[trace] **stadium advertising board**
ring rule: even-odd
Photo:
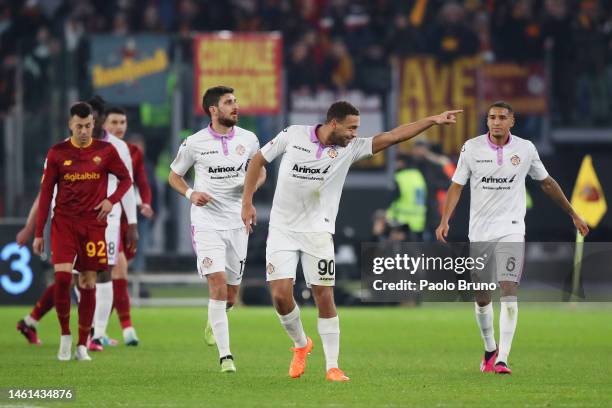
[[[23,225],[12,223],[0,223],[0,305],[29,304],[36,302],[45,285],[42,270],[42,266],[39,258],[32,254],[31,248],[27,246],[20,247],[14,240],[14,238]]]
[[[201,104],[201,99],[206,89],[219,85],[226,85],[239,90],[237,97],[240,105],[240,112],[247,115],[274,114],[280,113],[281,96],[282,36],[278,33],[258,33],[240,34],[224,32],[198,35],[194,39],[194,77],[195,81],[194,102],[194,111],[200,115],[204,114]]]
[[[511,103],[517,113],[530,114],[544,114],[548,107],[546,96],[546,79],[543,64],[533,64],[525,66],[514,64],[483,64],[479,57],[460,58],[450,63],[443,64],[434,57],[415,57],[402,60],[400,71],[400,88],[398,101],[399,123],[409,123],[431,114],[454,108],[463,109],[462,119],[458,126],[436,127],[429,129],[426,134],[430,142],[441,144],[446,154],[457,154],[466,140],[479,134],[482,127],[481,116],[491,102],[502,99]],[[405,145],[400,148],[408,149],[410,145]]]
[[[90,73],[93,86],[96,92],[109,102],[126,106],[140,105],[145,102],[157,104],[166,102],[166,79],[170,65],[168,37],[159,35],[137,35],[126,37],[103,35],[96,35],[91,37],[90,57]]]

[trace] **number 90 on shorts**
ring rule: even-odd
[[[308,287],[312,285],[325,286],[335,286],[335,259],[330,259],[320,258],[298,250],[282,250],[273,252],[268,254],[267,259],[266,277],[267,281],[283,279],[293,279],[295,282],[298,261],[301,261],[305,281]]]

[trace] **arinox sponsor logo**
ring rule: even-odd
[[[331,166],[332,165],[328,165],[325,169],[306,167],[308,166],[300,166],[296,164],[295,163],[292,170],[299,173],[310,174],[326,174]]]
[[[482,177],[481,182],[484,183],[497,183],[495,184],[512,183],[515,179],[516,175],[513,175],[512,177],[508,179],[507,177],[491,177],[493,176],[486,177]]]
[[[243,166],[244,166],[244,162],[237,168],[234,166],[223,166],[209,167],[208,172],[211,173],[218,173],[233,172],[237,172],[241,171]]]

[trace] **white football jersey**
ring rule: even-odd
[[[127,169],[133,182],[129,189],[124,195],[119,203],[116,203],[106,219],[108,223],[116,224],[120,223],[122,207],[125,212],[128,224],[137,224],[137,218],[136,197],[135,193],[132,161],[128,146],[123,140],[105,131],[105,137],[101,140],[108,142],[114,146]],[[108,187],[107,192],[109,197],[117,189],[118,181],[115,175],[109,173],[108,182]]]
[[[216,132],[209,126],[190,136],[183,142],[179,149],[176,157],[170,167],[176,174],[183,176],[193,165],[195,173],[194,191],[207,193],[213,198],[207,205],[199,207],[192,204],[191,211],[191,222],[195,225],[217,230],[228,230],[244,227],[241,217],[243,186],[248,162],[259,149],[259,141],[254,133],[236,126],[226,135],[221,135]]]
[[[270,218],[270,225],[282,230],[301,232],[328,232],[333,234],[335,230],[335,223],[343,186],[351,164],[358,160],[372,155],[372,138],[355,138],[346,147],[321,145],[315,132],[317,126],[308,126],[294,125],[283,130],[262,148],[261,152],[266,161],[270,162],[280,155],[283,155],[280,167]]]
[[[511,234],[525,234],[524,218],[526,211],[526,200],[525,179],[528,174],[532,179],[540,181],[548,177],[548,173],[541,161],[533,143],[511,134],[506,146],[497,146],[491,141],[488,133],[466,141],[462,148],[457,167],[452,181],[463,186],[470,180],[470,205],[469,238],[471,242],[480,242],[492,240]]]

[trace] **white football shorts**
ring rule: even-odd
[[[524,236],[520,234],[510,234],[497,239],[486,242],[476,242],[470,243],[470,253],[472,257],[484,257],[486,267],[481,271],[472,269],[472,278],[474,282],[478,282],[497,283],[503,281],[509,281],[519,283],[523,272],[525,252],[525,247]]]
[[[248,242],[248,236],[245,227],[228,230],[217,230],[200,227],[192,224],[192,242],[194,250],[197,256],[197,269],[199,274],[202,278],[210,273],[221,272],[226,272],[227,283],[231,285],[239,285],[241,282],[246,262]]]
[[[266,277],[267,281],[282,279],[292,279],[295,283],[298,260],[301,261],[304,277],[307,285],[331,286],[335,286],[335,259],[333,237],[329,232],[296,232],[283,230],[270,226],[266,248]]]

